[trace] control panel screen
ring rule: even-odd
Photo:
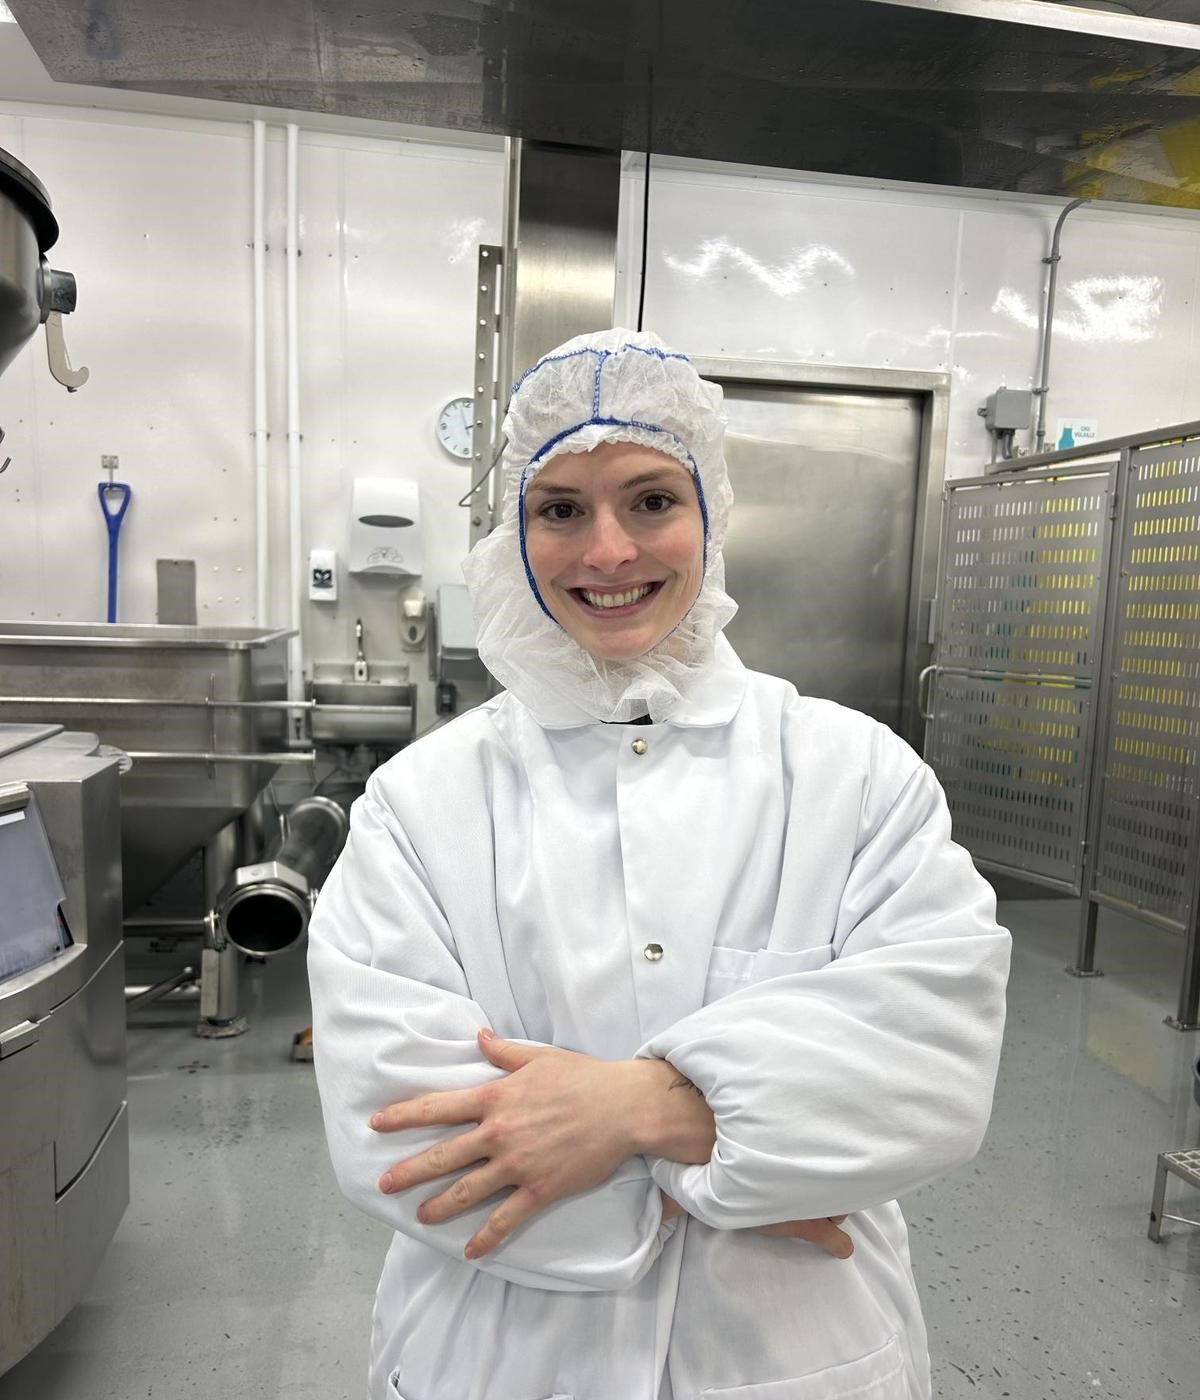
[[[31,793],[27,805],[0,813],[0,983],[38,967],[66,949],[73,942],[61,909],[66,894],[35,799]]]

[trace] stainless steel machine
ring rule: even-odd
[[[31,723],[0,726],[0,1133],[0,1374],[18,1361],[62,1319],[85,1290],[129,1202],[129,1182],[120,858],[119,755],[101,745],[95,735],[64,732],[60,725]]]
[[[254,628],[0,621],[0,722],[41,718],[92,731],[130,754],[134,765],[122,784],[122,829],[125,913],[133,913],[197,849],[203,847],[252,804],[281,763],[285,762],[286,632]]]
[[[0,724],[0,1370],[4,1372],[36,1345],[78,1301],[129,1203],[120,845],[119,754],[104,747],[93,733],[64,733],[63,726],[26,714],[18,724]],[[75,278],[49,267],[45,256],[59,232],[45,188],[17,159],[0,150],[0,373],[7,367],[40,325],[45,324],[51,374],[70,392],[82,387],[88,371],[70,368],[60,318],[75,308]]]

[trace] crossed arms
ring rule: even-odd
[[[718,1229],[780,1227],[781,1222],[826,1222],[824,1242],[838,1244],[828,1218],[887,1201],[974,1155],[986,1124],[1002,1026],[1008,939],[992,918],[989,893],[949,837],[949,819],[936,787],[918,767],[865,841],[849,874],[830,966],[756,983],[697,1010],[650,1040],[632,1061],[604,1061],[513,1041],[489,1045],[477,1037],[490,1018],[471,996],[444,916],[402,826],[376,792],[358,804],[348,852],[323,891],[313,925],[310,955],[318,1074],[333,1164],[346,1195],[393,1228],[516,1283],[568,1290],[622,1288],[639,1279],[658,1256],[675,1206]],[[387,959],[402,930],[403,968]],[[451,1185],[431,1189],[428,1182],[457,1173]],[[700,1092],[670,1087],[682,1075]],[[497,1206],[495,1192],[515,1188]]]

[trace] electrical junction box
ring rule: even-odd
[[[998,388],[986,401],[984,416],[987,429],[994,432],[1004,432],[1028,429],[1032,423],[1034,395],[1032,391]]]

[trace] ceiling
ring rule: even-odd
[[[590,0],[13,0],[8,4],[53,79],[65,82],[567,143],[933,184],[1200,207],[1200,31],[1195,0],[1134,0],[1081,7],[1017,0]]]

